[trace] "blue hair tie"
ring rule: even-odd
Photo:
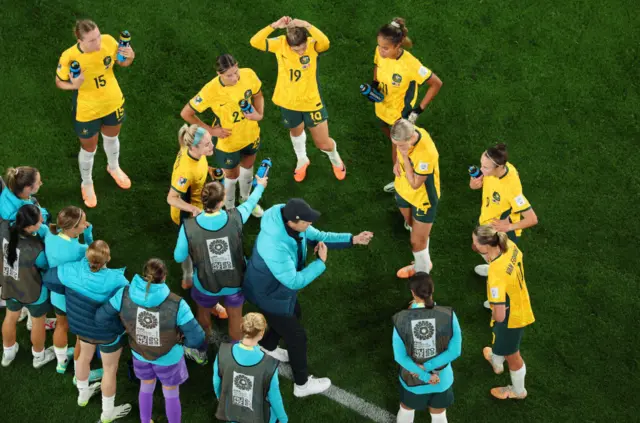
[[[196,132],[192,146],[195,147],[199,144],[206,132],[206,131],[204,128],[200,127],[199,126]]]

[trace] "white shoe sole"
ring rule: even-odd
[[[130,412],[133,407],[129,404],[121,404],[123,405],[116,406],[110,416],[106,416],[102,415],[98,423],[110,423],[118,419],[126,417]]]
[[[14,356],[13,358],[9,360],[5,360],[4,356],[4,352],[3,354],[2,361],[1,363],[2,367],[8,367],[15,359],[19,350],[19,346],[16,342],[16,347]]]
[[[383,187],[383,191],[389,193],[393,193],[397,190],[395,190],[394,182],[391,182]]]
[[[90,385],[89,388],[90,393],[89,396],[86,401],[82,402],[78,396],[77,405],[84,408],[88,403],[90,399],[98,393],[101,392],[101,382],[97,382]]]
[[[56,358],[53,345],[50,347],[44,350],[44,359],[40,360],[38,360],[34,359],[32,364],[34,368],[38,369],[42,367],[50,362],[54,361]]]

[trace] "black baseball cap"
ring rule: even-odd
[[[283,208],[283,215],[286,220],[290,221],[294,221],[301,220],[314,223],[320,216],[322,214],[316,210],[312,209],[303,199],[298,198],[294,198],[289,200]]]

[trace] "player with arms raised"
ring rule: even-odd
[[[114,64],[118,63],[122,67],[130,66],[136,55],[131,47],[119,47],[118,41],[108,34],[102,35],[97,25],[92,20],[77,20],[74,32],[78,43],[63,52],[58,63],[56,75],[56,86],[63,90],[74,91],[74,128],[80,140],[81,147],[78,159],[82,182],[81,189],[84,202],[87,207],[92,208],[98,206],[92,178],[92,172],[98,141],[98,132],[102,132],[103,146],[108,159],[108,171],[120,188],[128,189],[132,186],[129,177],[120,169],[119,162],[120,143],[119,138],[120,129],[125,117],[124,108],[124,98],[114,74]],[[79,75],[74,75],[71,68],[75,61],[81,69]],[[126,59],[122,62],[117,60],[118,54]]]
[[[294,176],[295,181],[302,182],[305,178],[310,161],[306,152],[306,136],[305,127],[308,127],[316,146],[329,157],[335,177],[339,180],[344,180],[346,176],[346,168],[337,150],[336,142],[329,137],[328,122],[328,115],[321,96],[318,81],[318,56],[329,49],[329,39],[316,27],[305,21],[285,16],[264,28],[251,38],[250,43],[254,48],[276,54],[278,66],[278,76],[272,101],[281,108],[283,125],[290,130],[290,134],[297,160]],[[276,29],[286,29],[288,34],[273,38],[267,38]]]

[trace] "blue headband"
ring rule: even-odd
[[[199,127],[198,128],[195,135],[194,140],[192,144],[193,147],[196,147],[199,143],[205,134],[206,132],[205,128]]]

